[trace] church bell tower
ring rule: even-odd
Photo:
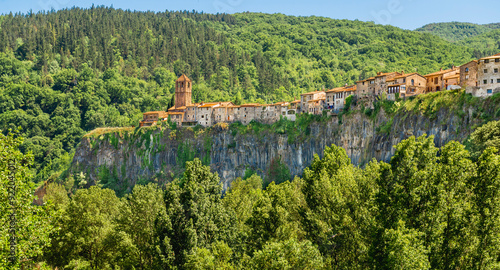
[[[175,84],[175,108],[178,109],[178,108],[191,105],[192,91],[192,83],[190,79],[184,74],[183,73],[177,80]]]

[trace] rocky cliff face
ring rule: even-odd
[[[434,135],[436,146],[440,147],[452,140],[463,141],[472,131],[471,127],[479,124],[481,120],[473,116],[473,109],[463,107],[464,112],[459,114],[446,109],[439,110],[432,119],[416,113],[408,112],[401,112],[389,119],[382,110],[374,120],[360,112],[343,116],[340,123],[336,116],[327,121],[310,123],[308,135],[298,140],[291,141],[286,134],[278,134],[272,131],[252,132],[240,134],[223,127],[215,127],[210,129],[194,131],[190,128],[173,131],[168,129],[163,130],[159,129],[126,133],[113,133],[84,138],[77,149],[71,169],[73,173],[82,172],[94,183],[100,173],[104,171],[113,176],[120,185],[130,187],[141,181],[149,181],[153,179],[167,181],[180,174],[183,161],[196,156],[218,173],[225,189],[234,178],[243,176],[247,169],[251,169],[262,175],[269,167],[272,160],[278,158],[288,166],[292,175],[301,175],[304,168],[309,166],[315,154],[322,156],[325,147],[334,144],[344,148],[354,164],[362,166],[374,158],[380,161],[389,161],[394,153],[394,145],[411,136]]]

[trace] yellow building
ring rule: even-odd
[[[441,69],[440,71],[425,75],[424,76],[427,80],[426,93],[439,91],[446,90],[452,85],[459,85],[459,81],[454,79],[456,75],[460,75],[460,68],[454,66],[450,69],[445,70]],[[455,84],[449,84],[453,82]]]
[[[386,91],[388,100],[395,100],[397,96],[403,98],[420,94],[425,93],[426,87],[426,81],[427,81],[425,77],[417,73],[411,73],[409,74],[404,74],[393,78],[387,81],[388,85]]]

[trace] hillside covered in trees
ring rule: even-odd
[[[4,131],[21,127],[25,141],[21,150],[35,152],[35,167],[38,172],[37,181],[44,179],[71,159],[70,153],[84,134],[98,127],[137,125],[143,111],[166,110],[172,104],[174,79],[184,72],[193,80],[193,98],[195,102],[241,99],[245,102],[270,102],[296,99],[300,93],[343,85],[373,75],[378,71],[417,71],[423,74],[454,65],[458,65],[485,54],[482,50],[449,43],[435,36],[367,22],[328,19],[320,17],[299,17],[250,13],[230,15],[224,14],[215,15],[190,12],[134,12],[94,6],[88,9],[76,8],[54,12],[22,14],[9,14],[0,16],[0,129]]]
[[[456,22],[449,22],[447,23],[434,23],[428,24],[422,27],[415,30],[415,31],[424,32],[430,33],[440,37],[451,42],[455,42],[462,41],[465,39],[470,38],[484,34],[500,28],[500,23],[494,23],[481,25],[472,23]]]

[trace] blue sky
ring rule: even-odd
[[[312,15],[328,17],[338,19],[357,19],[363,21],[372,21],[382,24],[388,24],[407,29],[414,29],[431,22],[446,22],[453,21],[470,22],[483,24],[485,23],[500,22],[498,14],[500,7],[500,0],[478,0],[474,1],[452,0],[348,0],[341,1],[335,0],[253,0],[180,0],[176,1],[168,0],[159,1],[151,0],[92,1],[60,0],[0,0],[0,14],[20,12],[25,13],[31,9],[35,12],[53,8],[57,10],[63,8],[75,6],[82,7],[89,7],[93,4],[111,6],[122,9],[163,11],[168,10],[195,10],[210,13],[224,12],[231,13],[249,11],[253,12],[280,13],[290,15],[307,16]]]

